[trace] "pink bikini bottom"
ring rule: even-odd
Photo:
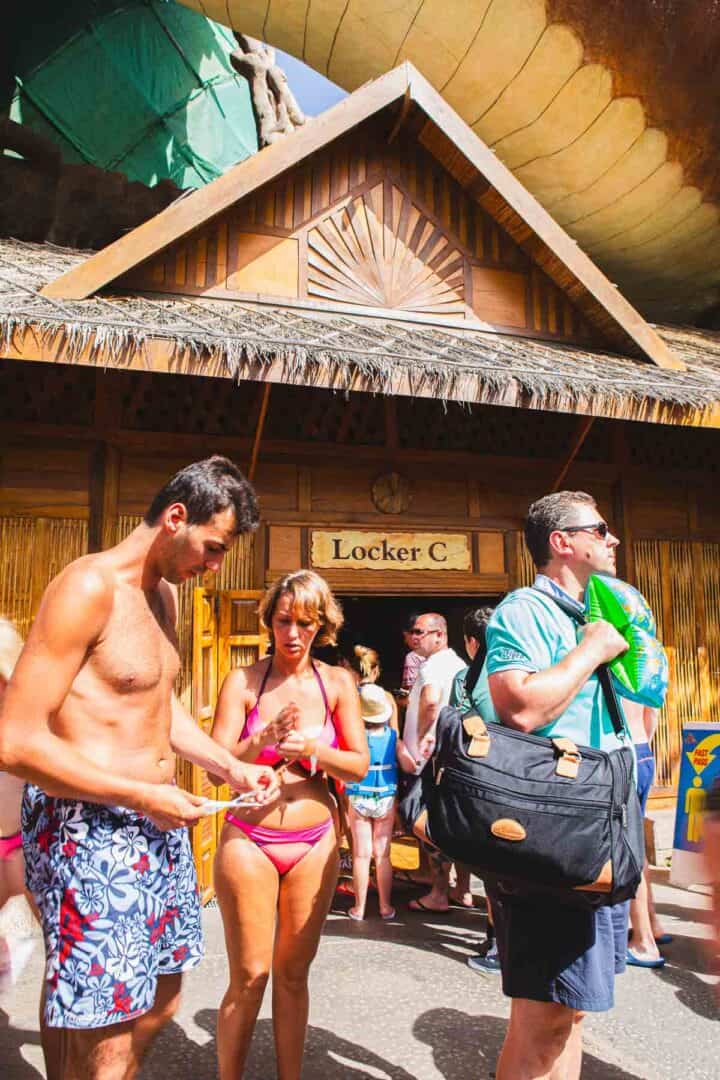
[[[239,818],[228,812],[225,819],[243,831],[264,853],[273,864],[281,876],[293,868],[326,834],[333,826],[333,819],[329,817],[317,826],[299,830],[287,831],[250,825]]]
[[[22,834],[19,832],[11,836],[0,839],[0,862],[7,861],[15,850],[22,846]]]

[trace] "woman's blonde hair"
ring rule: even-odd
[[[0,617],[0,676],[7,681],[9,680],[23,647],[22,639],[12,623],[7,619]]]
[[[319,624],[319,629],[314,644],[319,646],[336,644],[337,635],[343,624],[344,618],[340,604],[333,595],[327,583],[321,576],[310,570],[299,570],[279,578],[269,587],[259,605],[259,613],[263,624],[272,635],[272,620],[277,604],[282,596],[289,595],[293,598],[293,611]]]
[[[351,654],[347,657],[347,661],[350,667],[362,678],[368,679],[374,674],[379,677],[381,670],[380,660],[377,651],[367,646],[359,644],[354,646]]]

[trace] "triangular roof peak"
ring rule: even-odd
[[[192,192],[42,289],[46,297],[73,300],[85,299],[147,261],[244,199],[387,109],[393,112],[388,141],[392,141],[403,126],[413,129],[418,140],[478,205],[491,217],[562,292],[592,328],[620,352],[640,355],[662,368],[684,370],[686,366],[676,358],[661,338],[560,226],[408,61],[386,74],[370,82],[304,126],[237,165],[205,187]]]

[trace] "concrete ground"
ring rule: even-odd
[[[449,915],[433,916],[406,913],[403,906],[418,889],[400,885],[395,889],[399,918],[391,924],[378,920],[372,898],[367,921],[354,924],[342,914],[349,900],[338,895],[312,973],[310,1022],[303,1080],[339,1080],[352,1077],[380,1080],[483,1080],[493,1075],[506,1024],[508,1004],[501,994],[499,977],[477,975],[464,962],[485,937],[485,915],[453,909]],[[701,943],[708,933],[708,898],[705,893],[671,888],[665,871],[655,871],[655,894],[659,915],[676,940],[666,948],[667,966],[659,972],[631,969],[618,980],[615,1011],[587,1019],[583,1080],[717,1080],[720,1075],[720,1042],[713,982]],[[215,1077],[215,1027],[218,1004],[225,988],[226,964],[219,911],[212,906],[204,912],[207,952],[205,962],[186,978],[181,1011],[159,1038],[142,1072],[143,1080],[210,1080]],[[5,1080],[32,1080],[44,1076],[35,1013],[42,962],[39,944],[19,985],[0,996],[0,1076]],[[269,992],[257,1026],[246,1080],[271,1080],[275,1075]]]

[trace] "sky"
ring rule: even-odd
[[[284,71],[300,107],[307,116],[316,116],[346,96],[346,92],[302,62],[281,50],[275,49],[277,62]]]

